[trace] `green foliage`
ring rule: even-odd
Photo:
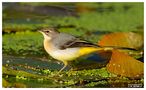
[[[40,55],[44,54],[43,45],[43,39],[42,35],[38,32],[33,32],[27,31],[25,32],[18,32],[15,34],[11,33],[13,34],[9,34],[3,35],[3,53],[11,54],[26,55]]]
[[[92,82],[88,84],[85,85],[85,87],[94,87],[98,85],[101,87],[106,87],[108,84],[108,82],[103,80],[103,81],[96,82]]]
[[[132,80],[125,77],[120,77],[113,75],[110,74],[105,68],[97,69],[87,70],[75,71],[61,72],[60,74],[56,74],[59,72],[55,71],[49,71],[49,73],[46,74],[46,70],[48,72],[48,69],[44,70],[45,72],[39,75],[34,74],[23,71],[17,70],[13,70],[7,67],[3,67],[3,86],[6,87],[15,87],[14,85],[15,83],[22,84],[22,86],[20,85],[21,88],[24,84],[26,88],[27,87],[62,87],[77,87],[75,88],[84,87],[115,87],[119,86],[115,83],[118,83],[124,85],[120,87],[127,87],[128,82],[129,83],[132,83],[143,84],[143,78],[139,80]],[[12,78],[16,79],[18,81],[11,81],[13,80]],[[38,74],[41,71],[37,71]],[[11,76],[13,75],[14,77]],[[112,85],[114,86],[109,86]]]
[[[40,3],[36,2],[35,3],[33,2],[28,2],[30,3],[26,2],[20,2],[21,5],[26,5],[39,6],[45,6],[54,5],[61,6],[61,5],[65,6],[63,5],[67,6],[74,5],[74,3],[66,2],[61,2],[63,3],[57,2],[38,2]]]
[[[60,25],[61,26],[67,26],[72,25],[76,27],[77,28],[83,28],[85,32],[86,30],[93,31],[132,31],[137,30],[136,27],[140,25],[143,25],[143,13],[141,13],[141,12],[137,10],[137,11],[133,12],[133,10],[132,10],[128,12],[118,12],[102,13],[97,13],[93,12],[89,13],[84,13],[80,15],[81,16],[77,18],[73,17],[66,17],[56,20],[56,24]],[[50,21],[46,19],[46,23],[47,23]],[[135,13],[137,12],[137,14]],[[138,18],[135,18],[136,17]]]
[[[74,29],[81,29],[81,28],[85,31],[115,31],[131,31],[138,30],[135,28],[144,24],[144,14],[143,9],[144,11],[143,3],[77,3],[77,7],[78,5],[78,4],[82,6],[93,7],[95,8],[95,10],[90,12],[80,13],[79,11],[78,16],[79,17],[69,16],[62,17],[56,16],[41,16],[36,14],[36,15],[30,13],[29,19],[31,20],[29,21],[27,21],[27,16],[28,18],[27,14],[26,17],[22,19],[21,15],[16,15],[21,13],[17,11],[13,17],[5,16],[9,10],[8,11],[4,13],[4,17],[3,30],[14,30],[18,31],[23,30],[34,30],[38,28],[38,27],[55,26],[68,26],[72,25],[75,26]],[[14,17],[19,17],[21,22],[22,23],[17,23],[16,24],[17,20],[13,20]],[[25,4],[40,5],[40,6],[43,4],[37,3],[27,3]],[[102,10],[102,12],[98,12],[98,8]],[[46,3],[42,3],[45,5],[49,4],[50,3],[44,4]],[[113,10],[108,9],[111,7]],[[12,18],[12,22],[11,20],[9,21],[10,18]],[[60,6],[62,5],[64,4],[60,4]],[[52,4],[55,5],[55,4],[56,3]],[[74,6],[76,5],[75,3]],[[10,22],[5,22],[8,21]],[[24,22],[26,23],[23,23]]]
[[[12,32],[10,31],[16,31],[14,32],[21,31],[27,31],[27,30],[31,31],[35,31],[39,29],[41,27],[48,27],[48,24],[30,24],[24,23],[20,24],[16,23],[3,23],[3,30],[8,33]]]

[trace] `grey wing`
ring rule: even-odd
[[[68,42],[62,47],[64,48],[68,48],[81,47],[100,47],[97,45],[83,40],[77,39],[76,40]]]
[[[77,39],[76,38],[76,37],[73,36],[68,34],[62,33],[60,33],[57,37],[52,40],[53,44],[58,48],[60,49],[64,49],[64,45],[65,46],[67,42],[71,42]]]
[[[63,34],[58,35],[60,36],[54,40],[55,46],[56,46],[60,49],[72,48],[77,47],[98,47],[98,46],[89,42],[82,40],[71,35],[65,34],[61,33]]]

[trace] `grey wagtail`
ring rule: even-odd
[[[96,45],[86,41],[80,39],[72,35],[64,33],[62,33],[57,30],[53,28],[45,28],[41,30],[38,31],[41,32],[43,34],[44,38],[44,47],[48,54],[53,57],[53,58],[63,62],[64,63],[64,67],[58,72],[61,72],[68,64],[68,62],[76,59],[79,57],[95,52],[99,50],[103,50],[103,48],[99,47]]]

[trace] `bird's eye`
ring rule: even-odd
[[[49,33],[51,31],[46,31],[46,33]]]

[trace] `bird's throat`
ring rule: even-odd
[[[44,47],[48,54],[51,52],[53,48],[51,42],[50,44],[50,40],[44,39]]]

